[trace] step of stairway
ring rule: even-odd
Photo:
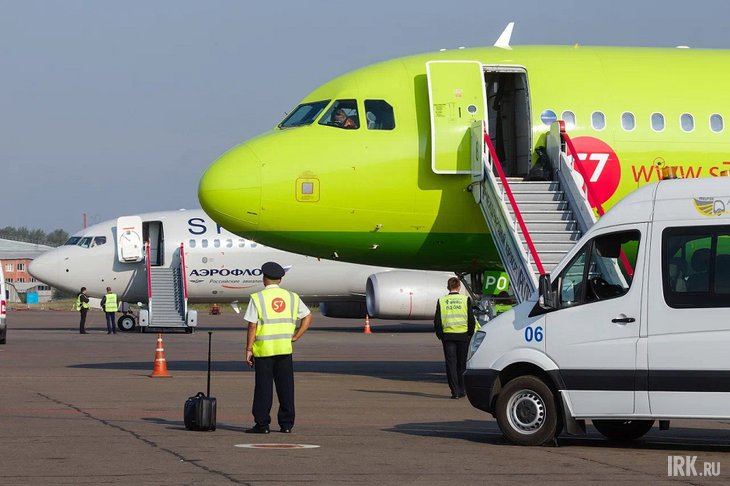
[[[533,211],[521,211],[520,212],[524,221],[527,223],[534,221],[553,221],[570,220],[574,219],[573,212],[569,210],[545,211],[541,210]],[[514,213],[510,210],[510,214],[514,217]]]
[[[560,189],[558,181],[524,181],[522,180],[516,181],[508,179],[509,186],[513,193],[520,191],[554,191]],[[498,177],[497,182],[501,186],[501,181]]]

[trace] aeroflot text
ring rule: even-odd
[[[260,268],[250,269],[233,269],[231,270],[223,268],[221,269],[202,269],[198,270],[194,269],[190,271],[189,277],[198,277],[219,276],[223,277],[230,276],[261,276],[262,272]]]

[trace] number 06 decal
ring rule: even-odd
[[[543,333],[543,328],[540,326],[538,326],[533,329],[532,327],[526,327],[524,333],[525,340],[528,342],[532,342],[533,340],[536,342],[541,342],[544,336]]]

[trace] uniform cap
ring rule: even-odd
[[[261,269],[263,274],[267,277],[274,280],[281,279],[285,275],[285,271],[282,266],[275,262],[267,262],[262,265]]]

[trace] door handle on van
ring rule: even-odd
[[[635,318],[629,317],[624,316],[626,315],[621,314],[619,315],[623,317],[619,317],[612,319],[613,324],[614,323],[618,323],[622,324],[631,323],[635,322]]]

